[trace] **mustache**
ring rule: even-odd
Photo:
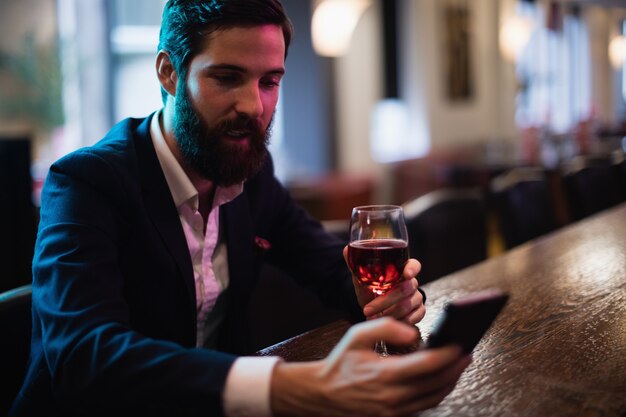
[[[220,134],[223,134],[229,131],[233,130],[237,130],[244,131],[258,135],[262,135],[265,133],[262,128],[261,122],[256,119],[248,117],[244,115],[240,115],[234,119],[228,119],[221,122],[217,124],[213,129]]]

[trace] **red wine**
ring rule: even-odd
[[[402,276],[404,266],[408,259],[408,253],[407,242],[396,239],[371,239],[351,242],[348,248],[348,263],[353,273],[357,277],[361,284],[368,286],[370,290],[379,295],[384,293],[399,282]]]

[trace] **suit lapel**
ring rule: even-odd
[[[178,213],[152,143],[149,131],[150,123],[153,116],[146,118],[137,129],[135,137],[135,145],[137,153],[139,176],[146,210],[154,225],[160,235],[165,246],[169,249],[177,264],[188,290],[189,304],[193,310],[194,324],[196,319],[195,310],[196,300],[193,269],[185,236],[180,222]]]

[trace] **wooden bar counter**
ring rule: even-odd
[[[424,417],[438,416],[524,416],[533,417],[574,416],[626,416],[626,203],[518,247],[502,255],[425,285],[428,296],[426,317],[418,326],[423,338],[427,337],[445,302],[478,290],[495,287],[509,292],[511,296],[508,304],[485,337],[474,351],[474,361],[463,375],[454,391],[437,407],[419,414]],[[338,321],[259,351],[259,355],[279,355],[289,361],[317,360],[325,357],[345,332],[350,324]]]

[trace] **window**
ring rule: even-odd
[[[159,31],[161,16],[165,0],[156,1],[152,0],[116,0],[109,3],[111,20],[110,25],[110,39],[112,59],[112,99],[113,121],[116,122],[127,117],[144,117],[162,106],[159,83],[155,71],[155,58],[157,50]]]
[[[622,98],[625,103],[626,103],[626,62],[622,62],[622,75],[621,79],[622,89]],[[625,20],[623,21],[622,22],[621,29],[621,33],[622,37],[626,37],[626,20]]]
[[[576,12],[565,14],[556,26],[549,28],[545,26],[546,17],[543,9],[535,3],[525,3],[521,6],[527,8],[522,12],[533,19],[535,29],[517,65],[517,70],[521,86],[520,100],[516,117],[519,126],[541,126],[546,127],[557,133],[563,133],[571,130],[580,121],[589,117],[591,112],[591,61],[587,28]]]

